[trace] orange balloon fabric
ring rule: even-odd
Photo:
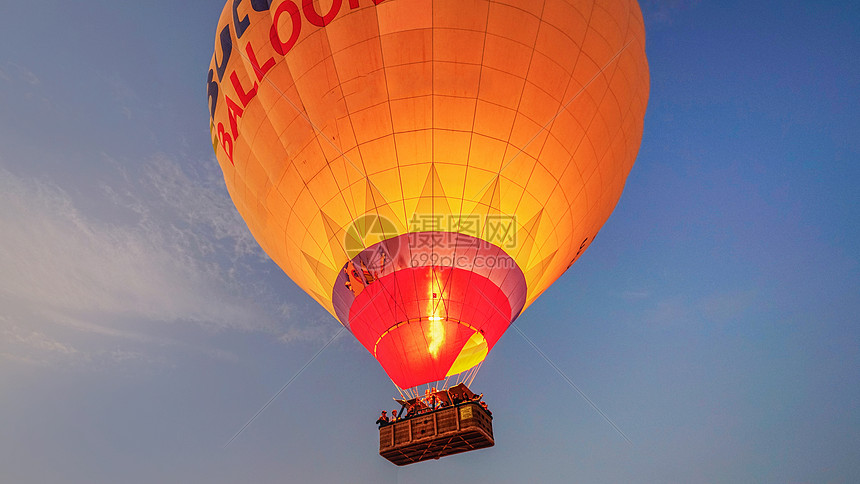
[[[207,84],[213,145],[234,203],[260,245],[290,277],[353,332],[401,388],[446,378],[481,363],[506,327],[583,253],[616,206],[640,145],[649,86],[644,27],[638,2],[627,0],[229,0],[221,14]]]

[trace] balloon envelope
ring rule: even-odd
[[[299,285],[345,325],[374,356],[397,385],[405,388],[444,378],[477,366],[515,318],[582,254],[616,205],[640,145],[649,86],[641,12],[636,0],[230,0],[220,17],[207,85],[213,144],[234,204],[265,251]]]

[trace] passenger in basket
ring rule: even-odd
[[[387,425],[390,423],[386,411],[383,410],[379,418],[377,419],[376,424],[378,424],[379,428],[383,428],[382,427]]]

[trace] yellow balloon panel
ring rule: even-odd
[[[649,86],[641,13],[635,0],[272,0],[227,1],[218,26],[207,91],[211,111],[213,144],[231,196],[258,242],[292,279],[332,312],[331,291],[339,270],[351,257],[349,236],[363,247],[379,241],[380,234],[353,229],[365,215],[381,216],[390,221],[381,237],[426,230],[456,231],[492,242],[510,255],[525,274],[529,305],[586,249],[617,203],[639,147]]]

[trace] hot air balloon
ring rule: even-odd
[[[414,387],[432,382],[458,382],[473,375],[509,325],[583,253],[616,206],[640,145],[649,87],[642,15],[634,0],[233,0],[226,3],[217,28],[207,87],[213,145],[231,198],[257,241],[285,273],[351,331],[406,396],[415,396]]]

